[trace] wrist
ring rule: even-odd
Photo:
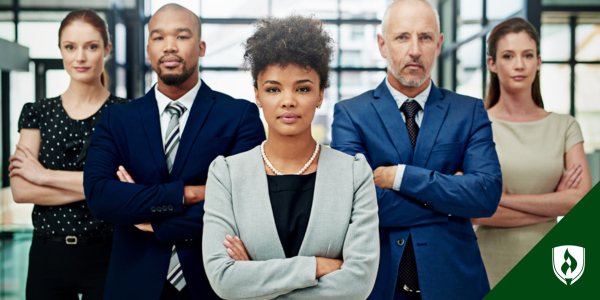
[[[37,182],[34,182],[35,184],[44,186],[51,185],[51,182],[53,178],[53,176],[51,176],[51,170],[50,170],[44,168],[39,174],[39,175],[37,178]]]

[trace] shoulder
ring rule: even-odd
[[[341,101],[336,104],[336,106],[341,107],[352,110],[355,109],[364,107],[369,105],[374,98],[374,96],[375,90],[369,90],[357,96]]]
[[[577,120],[572,116],[568,114],[563,114],[551,112],[548,116],[554,122],[558,122],[563,123],[567,125],[578,124]]]
[[[244,110],[253,105],[255,106],[255,104],[245,99],[236,99],[231,96],[224,93],[212,90],[212,98],[218,105],[225,106],[229,109],[237,109]]]
[[[355,174],[357,173],[371,172],[371,169],[364,155],[363,154],[349,155],[338,150],[330,148],[331,147],[322,146],[322,155],[324,155],[326,159],[336,165],[341,166],[351,166]]]
[[[459,94],[449,90],[442,88],[438,88],[439,92],[442,94],[444,101],[449,101],[454,105],[462,105],[471,107],[480,104],[483,106],[483,101],[479,98],[477,98],[465,95]]]
[[[111,94],[107,100],[106,103],[106,105],[122,104],[126,104],[130,102],[132,100],[114,96],[116,95]]]
[[[260,145],[259,145],[249,150],[233,155],[229,156],[224,159],[227,163],[233,167],[237,167],[245,169],[248,167],[251,162],[261,156],[260,151]]]

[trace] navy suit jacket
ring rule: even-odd
[[[227,95],[212,90],[202,81],[183,132],[171,174],[168,173],[161,132],[158,108],[153,88],[144,96],[125,105],[115,105],[106,109],[93,134],[84,171],[84,189],[89,208],[95,217],[115,224],[113,249],[105,289],[104,299],[158,299],[165,282],[173,244],[175,245],[189,290],[195,299],[219,299],[211,289],[203,267],[201,244],[204,209],[204,201],[187,207],[183,206],[184,185],[205,185],[210,163],[219,155],[228,156],[249,150],[260,144],[266,137],[256,104],[247,101],[234,99]],[[137,184],[121,183],[115,173],[122,164]],[[151,221],[154,233],[140,231],[134,225]]]
[[[456,94],[432,85],[424,110],[424,114],[416,145],[413,151],[407,129],[397,105],[384,81],[375,89],[354,98],[337,103],[334,110],[331,147],[352,155],[363,153],[374,170],[381,166],[406,165],[399,192],[377,187],[380,227],[381,257],[376,284],[369,299],[392,299],[395,291],[399,263],[403,253],[405,242],[411,234],[414,248],[421,294],[424,300],[439,299],[481,299],[489,292],[490,288],[470,218],[489,217],[496,211],[501,195],[502,184],[500,167],[492,135],[491,125],[481,100]],[[452,176],[458,171],[463,171],[465,176]]]

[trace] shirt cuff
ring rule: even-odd
[[[402,164],[399,164],[396,172],[394,181],[393,186],[393,190],[399,192],[400,190],[401,185],[405,169],[406,165]]]

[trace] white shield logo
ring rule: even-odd
[[[585,249],[582,247],[570,245],[561,246],[552,248],[552,255],[553,269],[555,274],[561,281],[567,285],[571,285],[577,281],[580,278],[584,271],[585,265]]]

